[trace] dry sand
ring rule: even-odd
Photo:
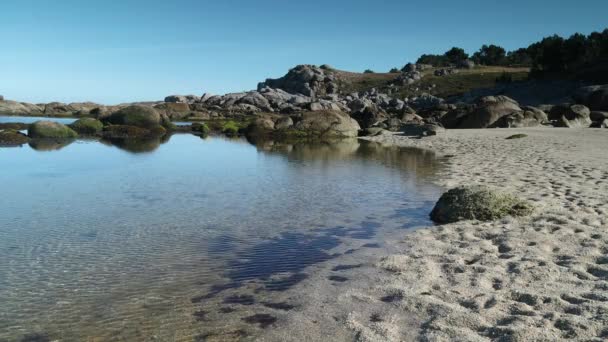
[[[564,340],[599,341],[608,340],[608,129],[533,129],[451,130],[443,135],[421,139],[392,135],[368,138],[385,144],[426,148],[448,157],[449,166],[438,182],[447,188],[461,185],[484,184],[535,202],[535,214],[524,218],[508,218],[495,222],[467,221],[419,230],[390,242],[390,247],[370,262],[342,272],[355,281],[336,287],[323,286],[317,281],[306,282],[302,298],[293,298],[306,304],[301,310],[293,313],[286,324],[270,331],[262,340],[326,341],[347,340],[370,341],[553,341]],[[526,138],[510,140],[504,138],[515,133],[528,134]]]

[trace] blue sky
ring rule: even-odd
[[[401,66],[424,53],[441,53],[455,45],[472,53],[485,43],[495,43],[510,49],[522,47],[553,33],[567,36],[575,32],[587,33],[608,27],[608,0],[557,1],[553,0],[467,1],[397,1],[324,1],[234,0],[212,1],[181,0],[176,1],[136,0],[109,1],[87,0],[4,0],[0,5],[0,36],[2,48],[0,55],[0,93],[9,99],[31,102],[61,101],[66,102],[89,100],[108,104],[145,100],[159,100],[170,94],[222,93],[252,89],[267,77],[279,77],[296,64],[329,64],[340,69],[358,71],[369,69],[382,71]]]

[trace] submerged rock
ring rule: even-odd
[[[13,130],[4,130],[0,132],[0,146],[6,147],[23,145],[29,141],[29,138],[24,134],[20,132]]]
[[[32,138],[49,138],[70,139],[75,138],[79,135],[69,127],[60,123],[48,121],[37,121],[29,126],[28,131],[28,136]]]
[[[493,221],[508,216],[522,216],[529,215],[532,211],[532,205],[511,195],[496,192],[484,186],[469,186],[454,188],[443,194],[435,206],[430,215],[431,219],[438,223],[450,223],[465,220]]]
[[[68,126],[75,131],[80,134],[87,135],[94,135],[102,132],[103,128],[103,123],[97,119],[91,118],[81,118]]]

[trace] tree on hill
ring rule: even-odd
[[[366,74],[372,74],[375,72],[373,70],[367,69],[363,72]]]
[[[447,66],[449,63],[447,59],[444,55],[423,54],[416,62],[416,64],[426,64],[431,65],[435,67]]]
[[[444,54],[449,63],[454,64],[452,65],[457,65],[461,63],[469,58],[469,56],[464,50],[464,49],[456,47],[453,47]]]
[[[506,50],[499,46],[492,44],[490,45],[483,45],[479,51],[474,54],[472,58],[475,63],[485,65],[504,65],[506,62]]]
[[[390,69],[389,73],[400,73],[400,70],[397,68],[394,68]]]

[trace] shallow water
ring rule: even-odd
[[[131,341],[135,340],[182,341],[205,340],[210,330],[219,327],[234,331],[238,340],[281,322],[267,313],[252,313],[258,306],[281,311],[293,309],[295,304],[276,300],[293,290],[329,261],[362,248],[381,248],[386,235],[429,223],[426,217],[440,190],[430,183],[441,164],[427,151],[383,147],[355,140],[332,143],[302,144],[257,143],[214,137],[203,139],[190,135],[175,135],[168,140],[142,141],[80,141],[0,149],[0,304],[0,340],[14,341]]]
[[[60,123],[65,124],[70,124],[77,120],[74,118],[68,118],[46,117],[42,117],[20,116],[0,116],[0,123],[22,123],[29,124],[38,121],[51,121]]]

